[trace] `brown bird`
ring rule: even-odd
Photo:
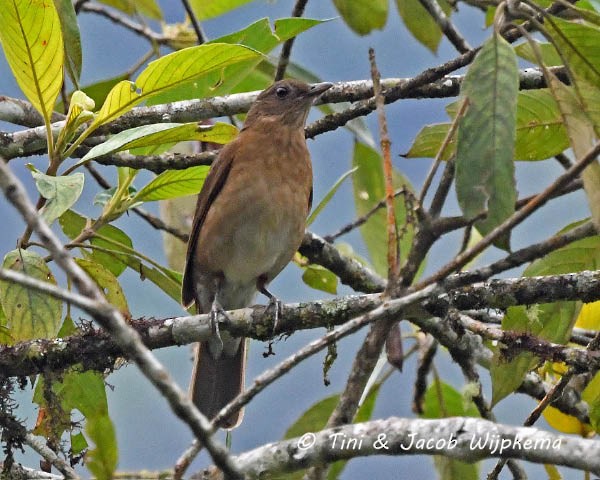
[[[206,179],[198,198],[188,249],[182,292],[182,302],[187,308],[195,302],[198,313],[211,313],[214,332],[212,338],[197,347],[190,389],[193,402],[211,420],[220,410],[243,390],[246,353],[246,339],[231,337],[226,331],[219,334],[216,328],[218,314],[250,305],[257,291],[267,296],[272,306],[277,300],[266,288],[292,258],[301,242],[312,200],[312,167],[304,133],[304,126],[311,106],[317,97],[333,85],[326,83],[310,85],[300,81],[288,79],[276,82],[260,94],[248,113],[243,127],[238,136],[221,150]],[[241,421],[244,411],[239,411],[224,422],[220,427],[235,428]]]

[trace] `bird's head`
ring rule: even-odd
[[[259,95],[248,113],[245,124],[248,125],[256,121],[260,118],[268,117],[273,120],[278,121],[285,125],[292,127],[303,127],[306,121],[310,108],[316,99],[324,92],[333,86],[331,83],[321,83],[310,85],[304,82],[293,79],[285,79],[276,82],[259,94]]]

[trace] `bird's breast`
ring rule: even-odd
[[[308,212],[308,201],[312,185],[312,171],[308,151],[303,137],[294,139],[282,139],[266,138],[251,147],[238,151],[224,186],[208,211],[199,239],[199,267],[215,272],[222,272],[228,281],[241,284],[253,284],[259,276],[266,274],[270,281],[289,262],[301,241]]]

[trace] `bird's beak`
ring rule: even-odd
[[[313,97],[313,98],[317,97],[333,86],[333,84],[328,82],[322,82],[324,83],[313,84],[307,94],[308,97]]]

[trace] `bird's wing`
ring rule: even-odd
[[[211,206],[222,189],[230,172],[236,149],[236,142],[234,141],[223,147],[208,174],[206,178],[200,193],[199,193],[187,250],[186,263],[182,286],[182,304],[187,308],[195,301],[195,287],[192,274],[193,268],[194,254],[204,221]]]

